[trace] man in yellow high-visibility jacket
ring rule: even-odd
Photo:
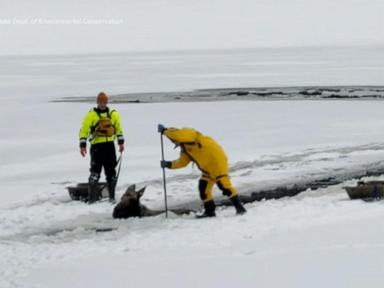
[[[116,110],[108,108],[108,97],[104,92],[100,92],[97,96],[97,106],[89,111],[86,115],[79,133],[80,143],[80,152],[83,157],[85,157],[87,150],[87,138],[91,145],[90,150],[91,160],[90,169],[88,202],[92,203],[98,200],[99,196],[96,190],[103,166],[106,178],[108,184],[109,196],[110,201],[113,202],[115,198],[116,172],[116,152],[114,142],[116,138],[120,153],[124,152],[124,138],[119,114]]]
[[[230,200],[236,209],[237,214],[244,214],[246,211],[239,199],[237,190],[233,186],[230,180],[227,156],[220,145],[210,137],[204,135],[192,128],[184,128],[180,129],[174,128],[166,128],[160,124],[158,128],[160,133],[162,133],[174,143],[180,146],[181,150],[179,159],[172,161],[161,160],[161,168],[177,169],[184,167],[193,160],[201,171],[202,175],[199,181],[199,187],[200,197],[204,205],[204,213],[197,218],[216,216],[212,190],[215,183],[222,191],[224,196],[228,196]]]

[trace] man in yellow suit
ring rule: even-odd
[[[227,157],[221,146],[210,137],[206,136],[192,128],[166,128],[159,123],[158,131],[163,134],[174,143],[181,148],[179,160],[169,161],[161,160],[161,168],[177,169],[184,167],[191,161],[195,163],[201,171],[202,175],[199,181],[199,187],[200,197],[204,205],[204,214],[197,216],[199,218],[216,216],[215,211],[215,204],[213,198],[213,187],[216,183],[222,191],[224,196],[228,196],[235,208],[237,214],[244,214],[246,211],[239,199],[237,191],[230,182],[228,163]]]
[[[97,96],[97,106],[89,111],[84,118],[79,134],[80,142],[80,152],[83,157],[85,157],[87,150],[87,139],[89,140],[91,145],[90,150],[91,159],[88,195],[88,203],[92,203],[98,200],[99,196],[97,192],[97,184],[99,180],[102,168],[104,167],[109,193],[109,198],[112,203],[115,199],[116,171],[116,154],[114,141],[117,139],[120,154],[124,151],[124,138],[119,114],[116,110],[108,108],[108,97],[105,92],[100,92]]]

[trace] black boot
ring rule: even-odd
[[[115,192],[116,182],[117,181],[113,180],[109,182],[108,183],[109,200],[109,202],[113,203],[117,202],[115,200]]]
[[[243,205],[240,201],[239,197],[237,195],[231,198],[230,199],[230,200],[235,208],[236,210],[236,214],[241,215],[247,212],[246,211],[246,210]]]
[[[196,218],[201,218],[214,217],[216,216],[215,211],[215,204],[213,200],[209,200],[211,201],[204,202],[204,212],[202,214],[198,215],[196,215]]]
[[[98,183],[99,175],[96,173],[94,173],[92,172],[88,180],[89,185],[88,188],[88,204],[91,204],[99,200],[98,189]]]
[[[97,181],[96,183],[92,182],[90,182],[88,188],[88,204],[91,204],[97,201],[98,200],[97,191]]]

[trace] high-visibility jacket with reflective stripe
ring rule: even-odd
[[[224,151],[220,145],[210,137],[206,136],[191,128],[183,128],[181,129],[171,128],[164,130],[164,134],[173,142],[180,144],[181,150],[179,159],[172,161],[171,169],[176,169],[184,167],[191,161],[195,162],[204,175],[208,176],[214,180],[221,176],[228,176],[228,160]]]
[[[119,113],[115,110],[108,110],[102,111],[97,112],[97,107],[89,111],[84,118],[79,134],[80,141],[80,145],[85,144],[88,138],[91,144],[94,144],[114,141],[117,137],[118,144],[123,144],[124,140],[121,122]],[[105,118],[109,116],[110,119],[115,130],[115,134],[112,136],[93,136],[92,134],[94,129],[101,118]]]

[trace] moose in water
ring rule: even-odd
[[[136,191],[136,185],[132,184],[127,188],[125,192],[122,196],[120,202],[114,207],[113,214],[113,218],[119,218],[140,217],[155,216],[161,214],[165,212],[165,210],[153,210],[148,208],[140,203],[140,199],[143,195],[146,187],[144,187]],[[178,215],[188,214],[196,211],[189,209],[185,209],[182,208],[178,209],[170,209],[170,211]]]

